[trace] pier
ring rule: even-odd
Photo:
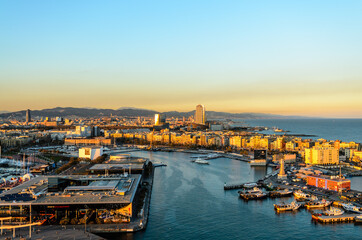
[[[224,186],[224,190],[227,190],[240,189],[244,187],[244,184],[225,184]]]
[[[230,190],[235,189],[248,188],[250,189],[254,187],[261,187],[261,184],[256,183],[252,183],[248,182],[250,183],[243,183],[227,184],[225,182],[224,186],[224,190]]]
[[[351,222],[355,221],[355,217],[359,215],[357,214],[342,214],[344,215],[336,216],[325,216],[321,215],[321,216],[316,215],[312,215],[312,219],[316,220],[316,221],[324,223],[329,223],[346,222]]]

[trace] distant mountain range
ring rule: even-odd
[[[37,116],[38,117],[90,117],[112,116],[117,116],[138,117],[136,116],[150,117],[159,112],[152,110],[134,108],[130,108],[124,107],[114,110],[115,109],[105,109],[89,108],[55,107],[57,108],[38,110],[31,110],[31,116],[33,117]],[[297,116],[287,116],[270,114],[256,113],[230,113],[224,112],[206,111],[207,119],[271,119],[302,118]],[[167,117],[189,117],[195,115],[195,110],[187,112],[179,112],[175,111],[163,112]],[[23,110],[23,111],[1,113],[0,118],[19,117],[25,117],[27,111]]]

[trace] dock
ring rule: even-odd
[[[261,184],[256,183],[252,183],[248,182],[250,183],[243,183],[227,184],[225,182],[224,186],[224,190],[240,189],[244,188],[248,188],[250,189],[254,187],[261,187]],[[246,186],[249,184],[253,184],[253,186]]]
[[[359,215],[360,214],[342,214],[344,215],[336,216],[325,216],[321,215],[321,216],[316,215],[312,215],[312,219],[313,219],[319,222],[325,223],[329,223],[346,222],[353,222],[355,221],[355,217]]]
[[[225,184],[224,186],[224,190],[227,190],[240,189],[244,187],[244,184]]]

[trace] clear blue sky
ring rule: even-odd
[[[362,1],[305,0],[301,1],[241,1],[91,1],[67,0],[57,1],[6,0],[0,2],[0,78],[1,82],[0,97],[0,110],[39,109],[60,106],[116,108],[124,106],[148,108],[161,111],[172,110],[190,110],[200,103],[205,104],[207,110],[239,112],[260,112],[317,116],[362,117]]]

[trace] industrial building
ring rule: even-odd
[[[96,164],[87,171],[91,174],[103,174],[107,175],[112,174],[120,174],[125,173],[132,174],[136,173],[138,174],[142,174],[144,170],[144,164],[135,164],[132,163],[128,164]]]
[[[21,221],[28,219],[31,215],[32,221],[39,221],[43,224],[68,224],[95,223],[99,224],[106,223],[112,223],[129,222],[136,213],[134,206],[136,199],[136,193],[141,181],[141,175],[136,174],[124,175],[100,176],[91,175],[85,176],[42,176],[31,179],[31,180],[0,194],[0,216],[12,217]]]
[[[351,181],[347,179],[341,178],[333,178],[329,176],[307,176],[307,185],[314,186],[320,188],[336,191],[345,190],[350,190],[351,188]]]

